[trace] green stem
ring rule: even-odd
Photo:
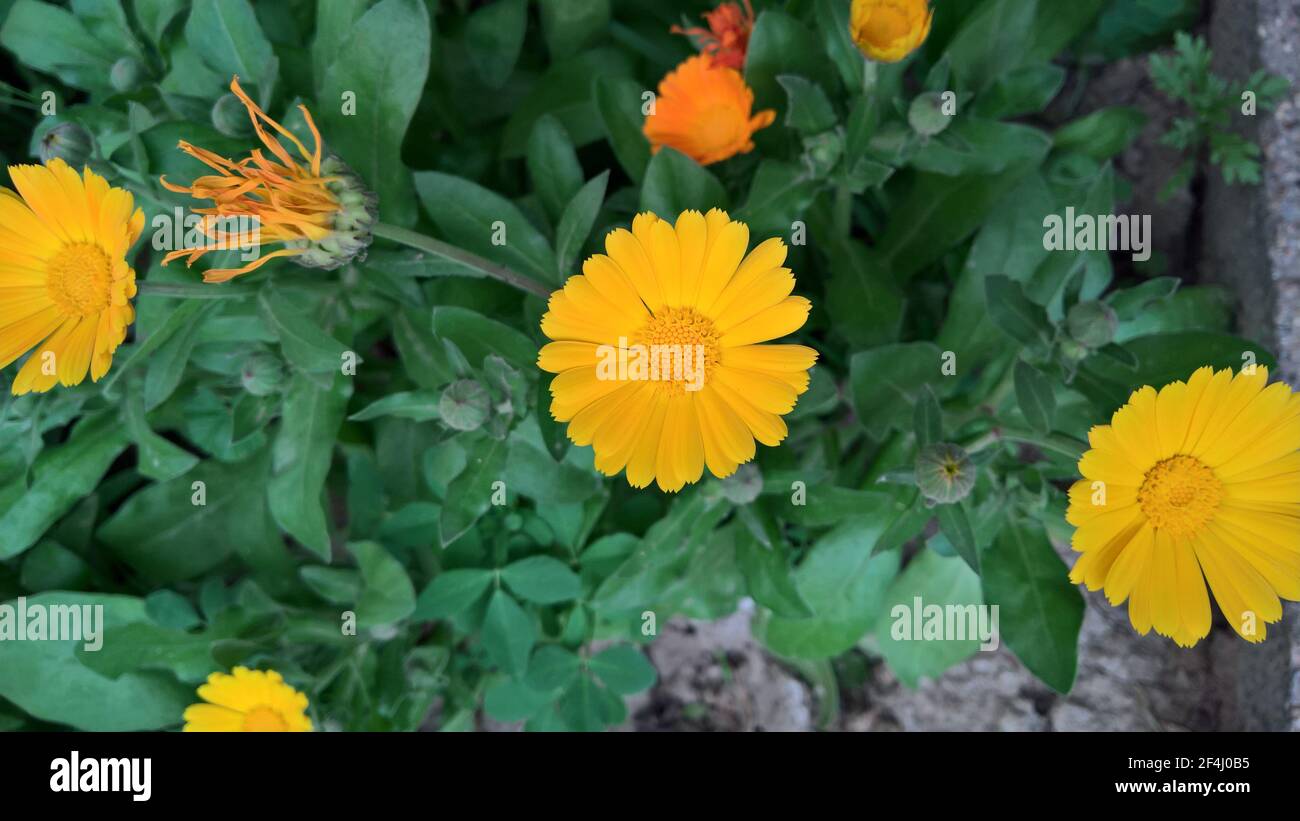
[[[845,186],[841,185],[836,187],[835,196],[835,202],[833,216],[835,229],[837,236],[846,237],[852,236],[852,207],[853,195],[851,190]]]
[[[373,230],[374,236],[384,238],[455,262],[488,277],[493,278],[523,291],[540,297],[544,300],[549,298],[553,289],[524,275],[457,247],[410,230],[384,223],[377,223]]]
[[[1081,458],[1088,448],[1086,444],[1071,437],[1060,434],[1043,434],[1038,432],[1014,428],[1000,428],[1001,437],[1008,440],[1025,443],[1056,452],[1065,456],[1076,462]]]
[[[194,282],[190,283],[171,283],[140,281],[137,284],[137,296],[141,298],[148,297],[210,300],[217,299],[238,299],[251,298],[257,294],[257,289],[237,284],[209,283]]]

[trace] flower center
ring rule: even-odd
[[[288,725],[277,711],[269,707],[263,706],[258,706],[247,712],[243,721],[242,730],[246,732],[288,732]]]
[[[719,333],[712,320],[689,307],[672,307],[662,309],[645,324],[633,339],[633,343],[645,346],[648,358],[649,377],[673,396],[688,390],[698,390],[706,381],[719,356]]]
[[[65,315],[86,316],[101,312],[109,306],[111,294],[111,263],[106,253],[96,245],[82,242],[65,245],[48,263],[46,287],[50,298]]]
[[[1141,510],[1155,527],[1176,536],[1186,536],[1196,533],[1211,519],[1223,496],[1222,484],[1211,469],[1193,456],[1178,455],[1159,462],[1147,471],[1138,493],[1138,499]]]

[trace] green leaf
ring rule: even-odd
[[[1060,66],[1045,63],[1021,66],[999,77],[987,91],[977,101],[974,108],[974,114],[979,117],[993,119],[1028,115],[1044,110],[1060,91],[1066,81],[1066,70]]]
[[[657,677],[656,671],[642,652],[632,645],[620,644],[609,648],[593,656],[589,663],[589,669],[611,691],[620,695],[631,695],[649,689],[654,683]]]
[[[487,609],[482,629],[481,642],[491,661],[505,672],[516,677],[524,673],[535,641],[535,628],[532,620],[513,598],[503,590],[497,590],[493,595]]]
[[[583,245],[590,235],[604,200],[609,174],[607,169],[581,187],[563,210],[556,231],[556,252],[557,264],[562,281],[577,272],[572,269]]]
[[[526,683],[535,690],[543,692],[553,692],[567,688],[577,676],[581,668],[581,661],[576,654],[558,645],[545,645],[537,649],[530,662],[526,676]]]
[[[494,571],[478,568],[446,570],[438,574],[420,594],[413,617],[417,621],[445,618],[456,615],[466,610],[476,602],[491,585],[495,577]]]
[[[1077,588],[1069,581],[1067,567],[1055,553],[1040,523],[1012,520],[1006,522],[990,547],[982,555],[981,570],[985,602],[999,608],[1000,632],[1006,644],[1034,675],[1060,693],[1068,693],[1074,681],[1077,668],[1077,644],[1084,611],[1084,601]]]
[[[356,610],[359,625],[366,629],[402,621],[414,612],[416,605],[415,593],[410,579],[402,565],[379,544],[372,542],[361,542],[349,545],[349,549],[357,559],[361,574],[362,588],[360,597],[357,601]]]
[[[692,209],[706,212],[712,207],[726,208],[726,194],[720,182],[707,170],[691,159],[673,149],[665,147],[653,156],[647,167],[641,193],[640,210],[652,212],[664,219],[673,220],[684,210]]]
[[[540,5],[542,28],[549,52],[553,60],[576,53],[608,27],[611,14],[611,0],[549,0]]]
[[[1038,129],[1016,124],[970,118],[962,118],[938,136],[926,142],[912,157],[912,165],[921,171],[954,177],[1001,174],[1023,166],[1026,157],[1044,156],[1052,144],[1050,137]]]
[[[513,327],[489,318],[469,309],[448,305],[440,305],[433,308],[431,326],[434,338],[453,342],[471,363],[479,364],[489,355],[495,354],[517,368],[531,370],[536,364],[538,348],[528,336]]]
[[[424,208],[442,233],[458,245],[487,258],[547,283],[558,284],[558,272],[554,253],[546,239],[527,219],[515,205],[498,194],[466,179],[438,172],[429,171],[415,173],[415,185]]]
[[[491,88],[501,88],[509,78],[518,59],[523,44],[527,21],[527,0],[501,0],[479,8],[470,15],[463,34],[465,47],[469,55],[471,64],[484,84]]]
[[[128,444],[127,432],[118,424],[115,412],[102,412],[84,417],[76,426],[68,440],[60,446],[45,449],[32,467],[32,481],[23,494],[0,514],[0,559],[12,558],[32,547],[49,528],[83,498],[93,491],[110,466]]]
[[[55,641],[0,641],[0,695],[32,717],[88,731],[136,731],[178,726],[184,709],[196,700],[192,687],[182,685],[169,674],[153,671],[128,672],[115,679],[98,674],[83,664],[76,652],[85,642],[75,639]],[[102,628],[106,631],[148,620],[142,600],[130,597],[99,594],[48,593],[27,598],[29,608],[103,606]],[[15,609],[14,601],[3,606]]]
[[[959,89],[980,93],[1001,76],[1019,64],[1033,41],[1031,34],[1039,0],[987,0],[966,18],[945,52]]]
[[[1004,276],[990,276],[985,279],[985,290],[988,313],[993,322],[1015,340],[1029,347],[1042,347],[1050,344],[1054,334],[1054,330],[1043,307],[1031,301],[1025,294],[1023,286],[1018,282]]]
[[[366,421],[385,416],[392,416],[421,422],[439,419],[440,394],[429,391],[405,391],[391,394],[371,403],[361,410],[347,417],[351,421]]]
[[[343,344],[327,333],[312,319],[298,309],[285,294],[268,286],[259,293],[259,306],[268,325],[277,335],[286,359],[296,367],[310,373],[339,372],[347,349]]]
[[[72,590],[84,588],[91,580],[91,567],[81,556],[53,541],[46,540],[39,543],[24,555],[19,582],[27,590]]]
[[[332,460],[334,444],[352,388],[351,380],[338,374],[329,389],[322,389],[303,375],[293,377],[285,397],[281,426],[272,446],[273,476],[268,486],[270,509],[280,528],[327,561],[330,555],[330,537],[321,495]]]
[[[1055,149],[1066,151],[1076,151],[1103,162],[1121,153],[1138,137],[1148,119],[1145,113],[1135,108],[1118,106],[1100,109],[1059,128],[1053,136]]]
[[[1042,433],[1050,433],[1053,427],[1056,404],[1055,396],[1051,385],[1045,376],[1037,369],[1021,360],[1017,360],[1014,370],[1014,381],[1016,394],[1020,409],[1031,426]]]
[[[323,85],[328,69],[349,37],[353,28],[365,13],[370,0],[316,0],[316,28],[311,50],[313,72],[318,92]],[[137,0],[137,14],[140,5]]]
[[[851,95],[866,90],[866,59],[851,38],[850,5],[834,0],[817,0],[815,7],[816,20],[825,50],[835,65],[845,88]]]
[[[788,100],[785,125],[808,135],[818,134],[834,127],[837,121],[837,117],[828,97],[819,85],[797,75],[779,75],[776,79],[785,90]]]
[[[793,618],[812,617],[814,612],[797,588],[787,552],[782,544],[779,548],[763,546],[746,529],[737,529],[736,542],[736,560],[745,579],[747,592],[758,604],[769,609],[777,615]]]
[[[127,498],[124,504],[100,526],[95,536],[118,558],[142,578],[154,584],[167,584],[199,576],[222,564],[235,548],[248,555],[261,551],[284,550],[269,514],[266,498],[267,459],[257,455],[247,461],[231,465],[207,459],[184,476],[145,487]]]
[[[493,495],[496,491],[495,483],[502,481],[506,463],[507,447],[504,441],[489,437],[481,437],[468,446],[468,460],[466,468],[448,485],[440,522],[440,541],[444,548],[453,543],[473,526],[491,507]]]
[[[942,531],[959,556],[975,571],[979,573],[979,549],[973,529],[963,503],[937,504],[935,510]]]
[[[65,8],[36,0],[17,0],[7,11],[0,34],[0,44],[11,51],[24,65],[36,70],[54,75],[67,84],[82,89],[108,89],[109,72],[118,55],[109,46],[87,30],[80,19]]]
[[[530,177],[536,192],[551,220],[558,220],[566,206],[583,186],[583,175],[574,146],[563,126],[554,116],[548,114],[539,118],[529,139],[526,159]]]
[[[984,604],[978,576],[958,557],[942,557],[927,549],[917,554],[890,586],[874,629],[877,644],[892,673],[908,687],[916,687],[922,678],[936,678],[949,668],[963,661],[979,650],[981,641],[978,635],[978,620],[972,623],[968,617],[955,620],[970,638],[926,638],[915,630],[917,616],[925,617],[924,608],[935,605],[945,609],[949,607],[962,608],[958,613],[979,613],[968,608]],[[915,613],[919,597],[922,610],[921,614]]]
[[[918,448],[943,441],[942,411],[933,391],[927,383],[918,394],[913,411],[913,424]]]
[[[152,341],[156,335],[166,332],[169,344],[159,346],[149,354],[144,387],[144,398],[145,410],[151,410],[157,407],[174,393],[182,379],[191,354],[197,342],[203,319],[215,313],[215,305],[209,304],[190,311],[183,304],[174,313],[186,316],[185,325],[174,332],[169,330],[170,321],[165,323],[156,334],[147,338],[140,348],[153,348]],[[136,359],[133,353],[131,363]]]
[[[401,157],[403,139],[421,96],[430,63],[430,43],[434,40],[426,4],[418,0],[380,0],[356,22],[325,75],[319,113],[323,132],[329,136],[331,147],[378,194],[381,219],[401,226],[413,225],[417,217],[410,174]],[[344,113],[344,93],[354,94],[355,113]]]
[[[335,568],[312,565],[299,568],[299,575],[303,582],[315,593],[332,604],[341,605],[353,605],[358,599],[361,592],[361,576],[359,571],[348,568]]]
[[[552,701],[545,693],[541,693],[518,681],[507,679],[498,682],[489,687],[484,696],[484,710],[498,721],[511,722],[523,721],[533,717]]]
[[[641,112],[642,95],[647,91],[631,78],[598,76],[594,86],[594,98],[610,144],[618,161],[634,182],[641,183],[651,159],[650,146],[642,130],[644,116]]]
[[[837,81],[836,70],[826,57],[815,34],[801,21],[783,11],[769,8],[759,14],[747,45],[744,72],[745,80],[755,93],[754,112],[772,108],[777,109],[779,119],[786,109],[786,96],[778,80],[780,75],[798,75],[816,83],[826,90],[835,90]],[[761,130],[757,136],[761,139],[767,136]]]
[[[822,181],[815,179],[806,167],[778,160],[763,159],[755,171],[745,202],[734,218],[744,221],[750,227],[751,237],[788,236],[795,220],[803,220],[817,193],[824,187]]]
[[[246,0],[195,0],[185,27],[186,41],[209,67],[226,78],[238,75],[244,83],[256,86],[264,96],[267,92],[267,86],[274,83],[278,72],[271,44],[263,32],[251,3]]]
[[[577,598],[582,590],[578,576],[566,565],[553,557],[538,555],[519,560],[508,565],[502,571],[502,579],[519,598],[539,604],[552,604]]]
[[[122,410],[127,431],[138,450],[138,471],[147,478],[164,481],[184,474],[199,462],[197,457],[156,433],[150,428],[145,418],[143,394],[137,389],[132,389],[124,400]]]
[[[859,422],[873,437],[880,438],[891,428],[902,428],[906,423],[913,396],[924,386],[939,378],[943,352],[930,341],[886,345],[854,354],[850,361],[849,387],[851,404]]]

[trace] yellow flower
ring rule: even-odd
[[[277,257],[291,257],[302,266],[332,269],[364,256],[376,218],[376,199],[349,168],[333,155],[322,159],[321,136],[306,106],[298,106],[316,145],[310,153],[296,136],[266,115],[244,92],[235,76],[229,88],[245,106],[257,135],[278,161],[266,158],[260,149],[252,149],[250,156],[236,163],[182,140],[179,148],[220,173],[195,179],[189,186],[175,185],[160,177],[161,184],[171,191],[214,201],[215,207],[192,210],[204,216],[203,231],[213,242],[199,247],[173,250],[165,256],[163,264],[184,256],[188,266],[211,250],[281,242],[286,247],[261,256],[239,269],[216,269],[205,272],[204,281],[223,282],[249,272]],[[232,219],[245,218],[256,223],[257,237],[249,238]],[[301,160],[296,160],[264,125],[268,125],[296,147]]]
[[[709,55],[698,55],[687,59],[661,81],[653,111],[645,120],[643,130],[655,154],[666,144],[705,166],[754,149],[753,133],[772,124],[776,111],[766,110],[753,114],[754,95],[737,70],[720,65]]]
[[[243,667],[234,667],[233,674],[213,672],[206,683],[198,688],[197,694],[205,703],[191,705],[184,713],[184,732],[309,732],[314,728],[305,714],[308,704],[308,698],[284,682],[280,674],[274,671],[251,671]]]
[[[568,436],[578,445],[593,445],[596,468],[610,477],[625,468],[629,484],[643,488],[653,481],[670,493],[700,478],[706,464],[715,476],[726,477],[755,456],[755,440],[776,447],[788,434],[783,418],[807,387],[816,352],[801,345],[758,345],[794,332],[804,324],[811,306],[806,298],[790,295],[796,281],[784,264],[787,249],[780,239],[767,239],[747,255],[749,228],[715,208],[706,215],[685,210],[673,225],[651,213],[637,215],[630,231],[618,228],[606,235],[605,254],[595,255],[551,297],[540,328],[551,341],[540,351],[538,367],[557,375],[551,383],[551,414],[568,425]]]
[[[109,186],[105,179],[86,168],[81,176],[61,159],[53,158],[47,166],[16,165],[8,168],[18,194],[0,187],[0,368],[8,365],[28,351],[35,350],[14,379],[13,394],[48,391],[57,381],[68,387],[82,382],[88,370],[96,382],[109,370],[113,357],[135,315],[129,300],[136,295],[135,275],[125,256],[144,228],[144,215],[128,191]]]
[[[1250,642],[1264,640],[1266,625],[1282,618],[1280,599],[1300,600],[1300,398],[1282,383],[1267,386],[1268,370],[1258,365],[1251,374],[1200,368],[1187,382],[1177,381],[1158,390],[1143,386],[1114,414],[1110,425],[1093,427],[1089,435],[1091,447],[1078,463],[1083,479],[1072,486],[1067,520],[1076,527],[1072,547],[1081,553],[1071,573],[1071,581],[1104,590],[1112,606],[1129,601],[1129,617],[1135,629],[1144,636],[1151,628],[1186,647],[1207,636],[1212,619],[1206,583],[1232,628]]]
[[[850,30],[853,39],[866,56],[880,62],[898,62],[918,48],[929,35],[933,14],[927,0],[854,0],[851,9]]]

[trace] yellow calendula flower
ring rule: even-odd
[[[105,374],[135,315],[130,300],[136,293],[135,276],[126,255],[143,230],[144,216],[128,191],[110,186],[105,179],[86,168],[81,176],[61,159],[53,158],[48,166],[10,165],[9,174],[19,194],[0,187],[0,368],[8,365],[29,351],[33,353],[15,377],[11,391],[16,395],[50,390],[57,382],[69,387],[81,383],[88,371],[95,382]]]
[[[311,721],[305,714],[308,704],[308,698],[283,681],[282,675],[274,671],[253,671],[243,667],[235,667],[232,674],[213,672],[205,684],[198,688],[197,694],[205,703],[191,705],[184,713],[184,732],[308,732],[313,729]]]
[[[181,140],[179,148],[219,173],[196,179],[187,187],[159,179],[167,190],[214,201],[214,207],[193,209],[204,217],[203,232],[213,241],[197,247],[173,250],[165,256],[163,264],[184,257],[189,265],[212,249],[283,243],[284,247],[261,256],[241,268],[208,270],[203,279],[219,283],[249,272],[277,257],[289,257],[302,266],[332,269],[364,256],[377,217],[375,196],[367,190],[360,178],[335,156],[323,157],[321,136],[306,106],[298,106],[316,144],[310,152],[294,134],[266,115],[244,92],[235,76],[230,85],[231,92],[243,103],[258,137],[275,158],[267,158],[259,148],[237,163]],[[298,150],[298,160],[280,143],[276,132]],[[256,225],[256,235],[250,237],[246,225]]]
[[[933,16],[928,0],[853,0],[850,17],[850,29],[853,40],[867,57],[880,62],[898,62],[922,45],[929,33]]]
[[[1265,640],[1266,626],[1282,618],[1280,598],[1300,601],[1300,399],[1283,383],[1268,385],[1268,369],[1258,365],[1251,374],[1199,368],[1188,381],[1135,391],[1108,425],[1094,427],[1089,434],[1091,447],[1078,463],[1083,479],[1071,487],[1067,520],[1076,527],[1072,547],[1081,553],[1071,573],[1071,581],[1104,591],[1113,606],[1128,600],[1130,621],[1144,635],[1151,629],[1187,647],[1207,636],[1212,619],[1206,583],[1233,630],[1251,643]]]
[[[618,228],[606,235],[605,254],[595,255],[551,297],[540,328],[552,341],[540,350],[539,367],[557,375],[551,383],[551,414],[566,423],[571,441],[594,447],[596,468],[610,477],[625,469],[629,484],[642,488],[654,481],[664,491],[676,491],[700,478],[706,465],[715,476],[726,477],[755,456],[755,440],[774,447],[788,435],[783,417],[809,385],[808,371],[818,354],[805,346],[759,344],[791,334],[805,324],[811,305],[806,298],[791,295],[796,281],[784,263],[787,249],[780,239],[767,239],[748,253],[749,228],[716,208],[707,214],[685,210],[673,225],[651,213],[637,215],[630,231]]]
[[[745,83],[739,71],[721,64],[707,53],[687,59],[661,81],[653,111],[645,119],[643,130],[655,154],[666,145],[705,165],[721,161],[740,153],[747,153],[755,148],[752,137],[755,132],[772,124],[776,115],[774,109],[753,113],[754,93]]]

